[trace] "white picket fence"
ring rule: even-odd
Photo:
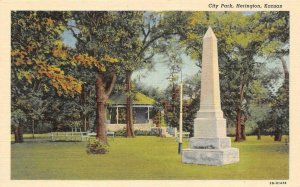
[[[48,133],[48,137],[52,138],[51,139],[51,141],[87,141],[89,138],[97,136],[96,135],[96,133],[84,132],[75,132],[71,131],[73,132],[54,132]],[[114,132],[107,132],[107,136],[113,137],[114,139],[115,135]]]

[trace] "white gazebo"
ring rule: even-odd
[[[153,125],[151,118],[151,111],[152,111],[155,100],[139,92],[137,92],[134,97],[133,100],[132,104],[133,110],[133,121],[135,129],[140,130],[150,130]],[[107,125],[108,129],[112,131],[121,130],[125,127],[126,121],[126,97],[124,93],[116,93],[111,96],[109,102],[107,116]]]

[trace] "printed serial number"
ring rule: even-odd
[[[284,181],[275,181],[277,182],[272,181],[271,180],[270,185],[279,185],[288,184]]]

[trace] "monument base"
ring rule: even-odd
[[[190,139],[190,148],[195,149],[222,149],[231,148],[231,141],[229,137],[217,138],[202,138],[194,137]]]
[[[222,165],[234,163],[239,162],[239,149],[235,148],[227,148],[223,149],[183,149],[182,152],[182,162],[185,163],[197,164],[208,165]]]

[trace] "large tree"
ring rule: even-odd
[[[124,27],[123,32],[124,36],[121,41],[122,48],[120,48],[120,53],[124,54],[123,61],[123,66],[122,66],[125,76],[125,88],[124,88],[126,95],[126,137],[134,137],[133,120],[133,115],[132,100],[134,96],[131,80],[132,74],[134,70],[141,68],[143,62],[143,51],[142,53],[143,44],[141,38],[141,29],[143,26],[143,20],[144,12],[119,12],[118,27]]]
[[[126,36],[129,36],[131,38],[125,40],[126,44],[123,48],[123,52],[127,54],[124,60],[123,69],[125,70],[126,100],[126,137],[134,137],[134,133],[132,115],[132,98],[134,95],[132,91],[131,80],[132,73],[136,70],[147,67],[147,68],[151,68],[154,62],[154,56],[159,52],[164,51],[160,41],[165,41],[178,34],[178,30],[171,26],[176,23],[176,19],[166,22],[163,18],[163,14],[159,13],[149,12],[121,12],[121,17],[119,25],[127,25],[128,30],[125,30]]]
[[[42,94],[50,91],[54,91],[59,95],[64,95],[73,96],[76,94],[81,92],[81,82],[71,74],[66,74],[60,66],[68,60],[68,51],[64,48],[60,38],[61,33],[64,31],[67,18],[67,15],[62,12],[52,12],[18,11],[11,14],[12,21],[11,28],[11,77],[12,86],[11,90],[12,108],[12,123],[18,121],[18,124],[12,124],[13,129],[15,134],[16,142],[22,142],[23,123],[26,121],[32,121],[32,123],[39,118],[40,118],[43,108],[36,108],[43,105],[36,105],[30,110],[24,107],[24,101],[28,104],[34,104],[34,102],[30,102],[30,100],[38,102],[41,98],[38,96],[30,93],[37,93]],[[25,116],[27,120],[24,120]]]
[[[236,141],[242,141],[245,137],[245,127],[244,125],[249,115],[249,103],[252,99],[252,95],[249,89],[253,81],[257,79],[257,71],[260,66],[257,60],[257,53],[261,48],[263,44],[267,39],[270,33],[267,28],[258,30],[264,22],[259,14],[245,15],[240,12],[189,12],[185,13],[179,12],[172,12],[164,18],[173,17],[180,17],[180,24],[174,26],[180,31],[180,39],[187,49],[187,53],[193,58],[198,60],[201,68],[202,39],[209,25],[212,27],[218,39],[218,46],[220,71],[222,106],[225,115],[228,120],[229,124],[234,123],[236,127]]]
[[[281,141],[281,137],[283,133],[289,133],[289,70],[287,62],[288,57],[289,53],[289,12],[279,11],[272,12],[264,12],[258,13],[260,16],[260,22],[264,23],[256,29],[259,33],[262,29],[267,31],[267,38],[264,43],[260,51],[260,55],[266,57],[270,61],[280,62],[280,66],[282,67],[283,77],[282,75],[283,82],[281,86],[277,89],[275,94],[271,95],[270,99],[271,107],[272,108],[267,117],[264,123],[268,123],[274,134],[274,141]]]
[[[151,60],[154,55],[154,49],[157,40],[171,32],[163,30],[155,21],[156,18],[150,15],[146,16],[143,12],[135,12],[127,11],[125,12],[73,12],[74,25],[70,24],[71,30],[74,36],[77,40],[76,49],[81,53],[86,53],[91,57],[102,60],[109,55],[114,58],[106,58],[109,59],[113,59],[119,63],[107,64],[105,66],[105,70],[100,69],[96,69],[97,77],[96,82],[97,108],[97,134],[99,134],[101,141],[106,142],[105,133],[105,111],[107,102],[112,90],[117,80],[123,81],[119,77],[124,77],[126,97],[126,122],[127,120],[126,133],[126,137],[134,137],[132,114],[132,99],[133,95],[131,83],[131,77],[134,70],[142,68],[144,65],[152,62]],[[94,63],[89,63],[87,67],[93,67]]]
[[[243,105],[245,102],[245,93],[248,85],[251,80],[253,73],[252,73],[255,66],[253,58],[254,49],[251,47],[255,47],[251,43],[250,37],[245,31],[249,32],[250,29],[248,24],[249,22],[248,17],[243,15],[240,13],[219,13],[195,12],[190,15],[188,25],[189,30],[186,35],[186,42],[188,45],[188,51],[193,58],[201,58],[202,37],[209,25],[212,26],[215,33],[218,39],[218,46],[220,71],[222,106],[224,113],[230,120],[228,121],[235,121],[236,125],[236,141],[240,141],[242,138],[242,127],[241,123],[243,112]]]
[[[89,68],[95,76],[96,106],[96,125],[97,139],[101,141],[102,143],[107,144],[105,119],[106,121],[106,109],[108,100],[116,82],[118,74],[123,71],[121,66],[126,59],[126,54],[122,50],[127,45],[126,41],[130,38],[127,31],[128,29],[126,24],[120,24],[121,16],[121,12],[104,12],[95,11],[91,12],[72,12],[72,18],[74,23],[69,24],[70,29],[77,40],[75,52],[79,54],[74,56],[74,61],[79,63],[84,68]]]

